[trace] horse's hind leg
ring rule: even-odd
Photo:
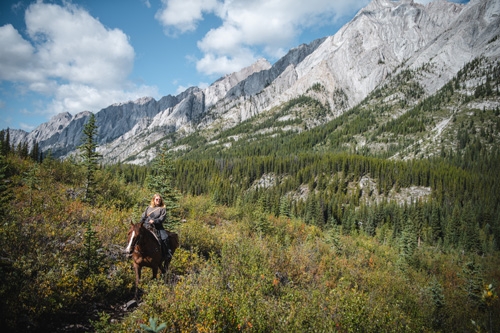
[[[165,260],[164,260],[160,263],[159,268],[162,274],[165,274],[167,270],[168,266],[168,259],[167,259]]]

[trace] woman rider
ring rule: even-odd
[[[163,254],[167,253],[168,256],[171,257],[170,250],[168,244],[168,235],[166,231],[163,226],[163,222],[165,221],[166,217],[166,209],[162,198],[160,194],[154,194],[149,206],[146,209],[141,218],[141,222],[146,223],[147,226],[153,226],[159,234],[162,242],[162,250]]]

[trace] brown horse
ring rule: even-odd
[[[153,279],[156,279],[158,272],[158,268],[164,274],[165,274],[169,266],[172,257],[162,257],[162,254],[160,242],[155,233],[144,226],[144,223],[140,222],[135,224],[131,223],[128,233],[127,247],[124,251],[132,257],[134,269],[136,277],[135,284],[136,288],[135,293],[136,300],[138,295],[138,287],[141,275],[141,271],[143,266],[152,268]],[[179,245],[178,234],[167,231],[168,235],[168,243],[172,256]]]

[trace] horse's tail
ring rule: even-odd
[[[173,252],[180,246],[178,234],[173,232],[168,232],[168,236],[170,248],[173,255]]]

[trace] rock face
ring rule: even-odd
[[[130,163],[145,164],[153,158],[160,143],[168,143],[168,134],[175,133],[178,138],[208,127],[228,128],[282,103],[310,92],[313,86],[320,87],[313,96],[329,107],[332,118],[361,101],[388,77],[402,70],[426,67],[426,72],[421,83],[427,94],[432,94],[452,78],[464,64],[479,56],[498,58],[500,54],[500,2],[495,0],[472,0],[466,5],[437,0],[424,6],[413,1],[374,0],[359,12],[355,17],[335,34],[295,48],[273,65],[263,59],[240,71],[224,76],[205,89],[191,88],[176,96],[166,96],[158,101],[147,97],[131,102],[112,105],[96,113],[99,149],[106,163],[124,161]],[[71,153],[80,143],[83,126],[90,113],[84,111],[74,116],[64,113],[56,116],[30,133],[16,131],[10,136],[13,143],[27,141],[30,145],[35,139],[43,151],[51,150],[54,157],[63,157]]]

